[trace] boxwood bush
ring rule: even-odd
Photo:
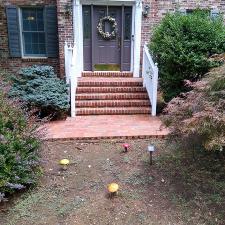
[[[23,111],[19,103],[11,100],[6,95],[5,86],[2,85],[0,80],[0,202],[5,200],[6,196],[18,190],[23,189],[27,187],[35,184],[40,173],[39,165],[38,150],[40,143],[39,138],[37,138],[36,131],[37,125],[25,111]]]
[[[179,13],[171,14],[167,14],[161,22],[155,29],[149,45],[150,50],[159,64],[160,74],[160,85],[163,91],[165,100],[168,101],[182,92],[190,89],[185,87],[183,80],[187,79],[192,81],[196,81],[212,67],[216,65],[209,60],[209,57],[216,53],[221,53],[225,51],[225,27],[222,18],[218,17],[218,18],[211,19],[208,12],[200,10],[197,10],[190,14],[184,15]]]
[[[54,72],[53,67],[49,66],[41,66],[35,65],[30,67],[24,68],[20,70],[19,75],[13,78],[13,84],[9,94],[10,97],[14,97],[19,98],[28,105],[29,108],[36,108],[38,112],[40,117],[50,116],[53,118],[60,118],[66,115],[69,109],[69,105],[68,88],[64,81],[58,78]]]

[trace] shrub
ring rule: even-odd
[[[66,114],[69,108],[69,102],[67,86],[64,81],[60,80],[54,73],[53,67],[47,66],[35,66],[30,67],[21,69],[18,76],[13,78],[13,85],[9,95],[12,97],[19,97],[23,102],[27,103],[28,107],[31,108],[35,107],[38,111],[40,116],[42,117],[51,115],[54,118],[62,117]]]
[[[38,159],[38,150],[40,142],[36,135],[37,124],[29,117],[28,113],[25,113],[17,102],[8,99],[5,93],[8,89],[2,85],[1,80],[0,83],[0,151],[0,202],[4,200],[6,194],[12,193],[18,190],[26,188],[28,186],[33,185],[37,182],[37,178],[39,174]]]
[[[225,43],[224,39],[225,35],[225,27],[222,18],[211,19],[208,13],[197,9],[196,11],[185,16],[178,13],[166,15],[160,24],[154,31],[149,47],[159,65],[160,71],[160,85],[164,93],[165,100],[168,101],[182,92],[191,90],[185,86],[183,81],[186,79],[193,81],[195,81],[202,77],[202,75],[209,71],[210,68],[216,65],[208,58],[215,53],[221,53],[225,51]]]
[[[167,106],[167,107],[164,111],[165,115],[163,117],[165,122],[171,129],[171,136],[174,138],[179,137],[184,148],[188,150],[202,149],[219,152],[225,156],[225,66],[215,69],[206,76],[203,80],[192,83],[191,81],[186,82],[188,86],[192,86],[193,90],[173,99]]]

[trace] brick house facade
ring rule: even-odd
[[[73,0],[75,1],[67,0],[0,0],[0,68],[4,68],[16,72],[19,68],[35,64],[41,64],[52,65],[60,76],[60,77],[64,77],[64,47],[65,41],[72,43],[75,38],[74,33],[75,26],[74,21],[76,22],[76,12],[74,9],[73,5],[78,3],[82,6],[82,1]],[[26,57],[20,56],[15,57],[10,54],[9,33],[7,15],[7,7],[11,6],[15,6],[19,9],[25,7],[29,7],[33,8],[47,6],[56,6],[57,18],[57,28],[58,32],[54,35],[58,36],[57,48],[58,54],[47,57]],[[130,1],[126,0],[122,1],[116,0],[107,2],[114,2],[113,6],[118,2],[123,2],[118,5],[127,4],[131,5],[131,3],[137,4],[142,2],[142,7],[143,11],[149,5],[149,10],[146,17],[142,16],[141,35],[139,35],[141,38],[141,47],[147,41],[149,41],[153,28],[162,18],[167,12],[174,12],[177,10],[193,9],[198,7],[217,10],[223,13],[225,12],[225,0],[201,0],[197,1],[193,0],[156,0]],[[89,0],[89,2],[94,4],[100,1]],[[138,52],[139,56],[141,51]],[[26,43],[22,43],[22,44],[26,45]]]
[[[9,46],[9,42],[7,24],[6,7],[12,5],[19,6],[17,7],[30,6],[35,6],[52,5],[56,5],[56,1],[54,0],[33,0],[31,5],[31,1],[27,0],[17,1],[19,0],[10,0],[4,1],[6,0],[1,0],[0,9],[0,67],[5,69],[9,69],[11,71],[16,72],[22,67],[24,67],[35,64],[41,64],[50,65],[54,66],[55,70],[59,73],[59,61],[58,57],[52,58],[33,58],[11,57],[10,55]]]

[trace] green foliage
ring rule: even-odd
[[[23,101],[31,108],[35,107],[39,112],[41,117],[47,116],[51,115],[55,117],[60,117],[65,114],[66,114],[69,108],[69,102],[67,86],[64,81],[57,78],[54,72],[53,67],[47,66],[35,66],[30,67],[21,69],[18,77],[13,77],[13,85],[9,95],[12,97],[19,97]]]
[[[211,19],[208,13],[197,9],[194,13],[185,16],[178,13],[172,14],[167,14],[158,27],[154,31],[149,47],[159,65],[160,71],[160,84],[163,91],[166,102],[181,93],[181,92],[189,90],[184,85],[184,79],[195,81],[201,77],[212,67],[216,65],[215,62],[210,61],[209,57],[216,53],[221,53],[225,51],[225,27],[222,18]]]
[[[163,117],[165,122],[171,129],[171,133],[172,137],[179,137],[182,141],[182,148],[188,150],[196,150],[203,149],[217,152],[225,158],[225,84],[225,66],[222,66],[212,71],[200,81],[192,83],[188,81],[188,84],[193,90],[182,95],[182,96],[175,98],[169,102],[164,112],[166,113]]]
[[[0,94],[0,202],[4,200],[5,194],[12,193],[17,190],[24,189],[26,186],[35,184],[39,173],[38,160],[38,156],[37,152],[40,143],[38,138],[36,138],[35,131],[37,127],[31,119],[28,114],[23,111],[17,102],[8,99],[5,94],[3,90],[5,90],[1,84],[0,87],[1,87]]]

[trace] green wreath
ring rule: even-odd
[[[98,32],[102,37],[103,39],[108,40],[115,38],[117,34],[117,24],[116,19],[110,16],[106,16],[106,17],[101,18],[99,21],[97,28]],[[113,31],[111,33],[107,32],[104,32],[103,29],[103,23],[107,21],[107,22],[110,22],[108,23],[112,24]]]

